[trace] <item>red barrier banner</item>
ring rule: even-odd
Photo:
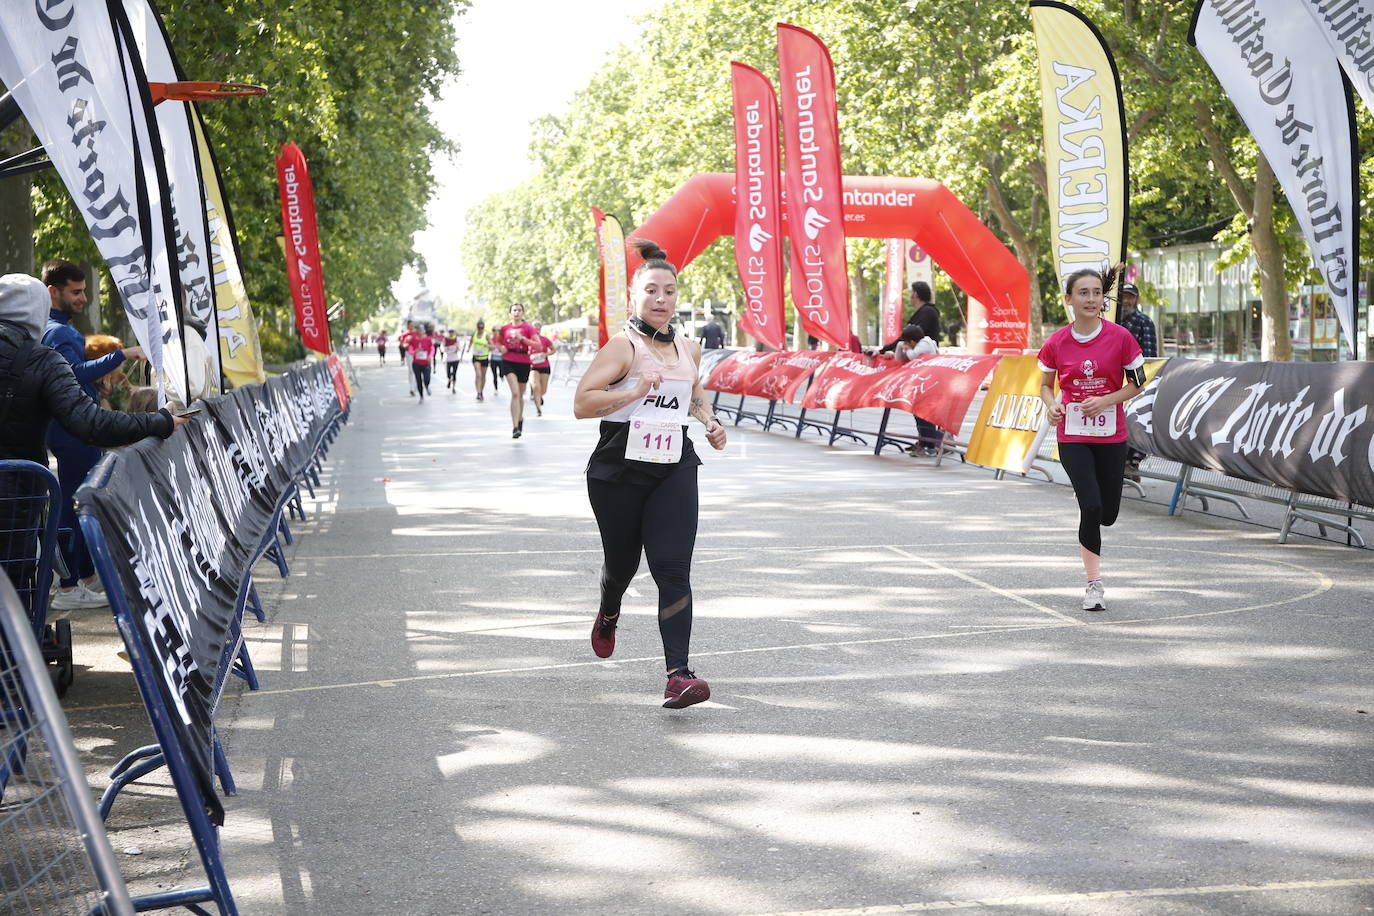
[[[745,297],[745,306],[740,316],[740,325],[752,338],[777,351],[786,347],[781,179],[779,159],[777,100],[771,83],[759,70],[738,62],[731,63],[735,140],[735,259]]]
[[[880,333],[881,343],[885,346],[894,342],[901,336],[903,315],[906,270],[908,257],[907,250],[909,244],[905,239],[889,239],[885,243],[885,268],[881,307]]]
[[[959,434],[968,409],[982,382],[995,367],[1001,357],[993,355],[941,355],[930,354],[917,357],[874,379],[869,387],[855,394],[851,406],[838,406],[837,410],[864,407],[893,408],[914,414],[953,434]]]
[[[842,351],[833,356],[816,374],[801,405],[805,409],[821,409],[842,410],[855,408],[857,397],[874,384],[876,377],[892,371],[894,364],[889,360],[877,360],[861,353]]]
[[[835,355],[835,351],[797,351],[776,354],[779,358],[771,364],[753,371],[745,381],[743,393],[771,400],[789,402],[793,400],[798,389],[818,368]]]
[[[788,231],[792,238],[790,292],[806,332],[845,351],[851,340],[842,179],[834,70],[827,47],[812,33],[786,23],[777,24],[777,37],[786,169],[785,181],[788,206]]]
[[[303,153],[294,143],[286,143],[276,159],[282,210],[288,276],[295,308],[296,324],[305,348],[327,355],[331,350],[313,191]]]
[[[744,382],[751,370],[771,361],[777,354],[770,352],[758,352],[746,350],[740,350],[723,360],[717,365],[704,387],[723,393],[732,394],[745,394]]]
[[[341,409],[346,409],[351,396],[348,384],[341,361],[336,353],[331,353],[326,361],[333,386]]]

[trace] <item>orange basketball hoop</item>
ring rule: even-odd
[[[184,101],[204,101],[235,97],[260,96],[267,94],[267,87],[249,84],[209,81],[151,82],[148,83],[155,106],[165,100]]]

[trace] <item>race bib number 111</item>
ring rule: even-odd
[[[625,459],[655,463],[677,463],[681,458],[683,443],[682,425],[674,422],[655,421],[632,418],[629,422],[629,428]]]

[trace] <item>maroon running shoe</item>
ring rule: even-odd
[[[594,653],[600,658],[609,658],[613,653],[615,646],[615,638],[619,614],[610,619],[605,618],[599,608],[591,635],[591,642]]]
[[[694,673],[686,668],[681,668],[669,674],[662,707],[674,709],[683,708],[708,700],[710,696],[710,689],[706,681],[696,677]]]

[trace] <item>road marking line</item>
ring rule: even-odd
[[[908,559],[921,563],[938,572],[950,575],[1054,617],[1076,626],[1084,626],[1085,622],[1033,601],[1015,593],[983,581],[960,571],[917,555],[897,547],[887,547],[891,552]]]
[[[949,900],[907,904],[776,912],[765,916],[868,916],[938,910],[1001,907],[1026,907],[1097,900],[1113,900],[1154,897],[1174,897],[1221,894],[1258,893],[1290,890],[1311,890],[1374,886],[1374,878],[1282,882],[1253,885],[1219,885],[1036,895],[968,900]]]
[[[1304,601],[1334,588],[1334,580],[1318,570],[1281,560],[1176,548],[1135,545],[1138,549],[1172,550],[1279,564],[1316,576],[1318,585],[1308,592],[1294,597],[1236,608],[1161,617],[1097,621],[1090,629],[1101,632],[1104,628],[1137,625],[1153,625],[1181,620],[1218,616],[1271,608]],[[354,682],[242,692],[243,698],[312,692],[358,687],[395,686],[405,683],[474,676],[558,670],[598,665],[609,667],[621,664],[662,661],[661,655],[647,657],[619,659],[614,661],[577,662],[521,668],[485,669]],[[1080,622],[1067,618],[1069,622],[1016,625],[1000,625],[995,629],[981,629],[958,632],[845,640],[827,643],[815,642],[795,645],[758,647],[694,653],[698,657],[710,657],[891,643],[990,635],[1083,626]],[[143,707],[141,701],[66,707],[67,713]]]

